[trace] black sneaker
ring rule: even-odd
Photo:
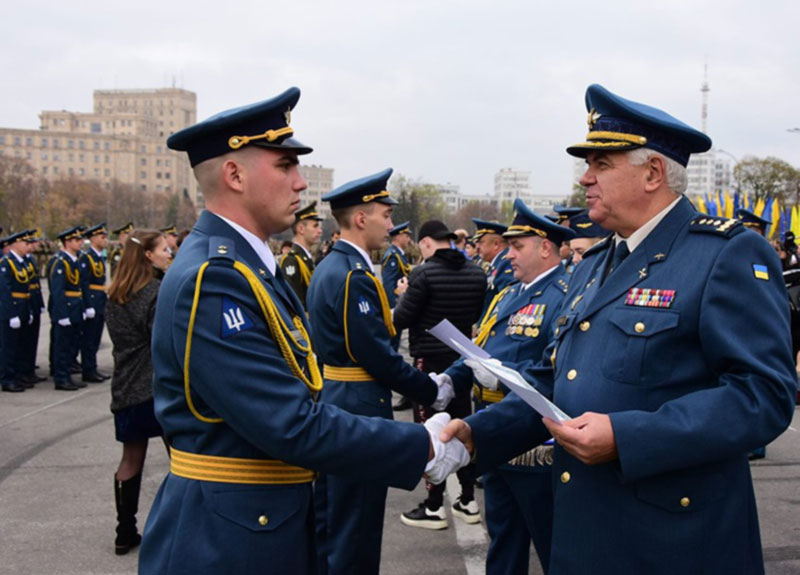
[[[462,502],[461,497],[459,497],[452,506],[452,511],[454,515],[469,524],[480,523],[480,512],[477,503],[474,499],[466,503]]]
[[[401,514],[401,522],[409,526],[435,530],[447,529],[448,525],[447,519],[442,505],[436,510],[429,510],[423,501],[418,507],[411,511]]]

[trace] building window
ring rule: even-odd
[[[48,139],[46,138],[41,138],[41,147],[45,148],[48,147]]]
[[[95,150],[99,150],[100,148],[100,143],[99,141],[95,141],[93,146]]]
[[[166,168],[171,166],[171,160],[167,159],[166,159],[164,164]]]
[[[5,136],[0,135],[0,144],[5,144]]]
[[[57,166],[53,167],[53,171],[54,175],[58,175],[59,173],[59,168],[60,167]]]
[[[26,140],[26,146],[33,146],[33,138],[29,137],[27,137]]]
[[[72,149],[73,147],[74,149],[74,140],[70,140],[72,139],[68,140],[68,148]]]
[[[100,163],[100,155],[94,155],[94,162],[96,163]]]
[[[146,192],[147,190],[147,186],[144,184],[141,185],[141,190],[142,192]]]
[[[90,126],[90,132],[98,134],[102,132],[102,123],[98,122],[92,122]]]
[[[79,143],[79,148],[81,149],[85,149],[85,142],[82,140],[80,140]]]
[[[105,142],[104,147],[105,150],[110,150],[110,142]]]
[[[41,159],[45,161],[48,159],[48,155],[47,152],[42,152],[41,155]]]
[[[171,173],[166,171],[164,175],[165,179],[170,179],[171,177]]]
[[[71,167],[69,168],[68,169],[68,173],[70,176],[74,175],[74,171],[72,167]]]
[[[94,171],[95,177],[97,177],[99,178],[101,174],[101,170],[99,168],[95,168]]]
[[[109,155],[105,155],[105,163],[110,163],[110,157]]]
[[[162,173],[160,172],[156,172],[156,179],[161,179],[162,177]]]
[[[47,175],[48,171],[48,167],[46,166],[45,165],[42,169],[42,173],[43,175]]]
[[[73,162],[74,160],[74,155],[71,151],[69,154],[68,152],[68,161]]]
[[[140,160],[140,164],[141,166],[145,166],[147,165],[147,161],[146,158],[141,158]]]
[[[53,147],[55,148],[59,148],[59,141],[58,139],[54,139],[53,142]]]
[[[110,177],[110,171],[109,169],[105,169],[104,172],[105,177]]]
[[[79,156],[79,161],[81,162],[85,162],[85,157],[83,153],[80,153]]]
[[[79,168],[79,170],[78,172],[80,176],[84,176],[85,175],[85,171],[84,168]]]
[[[60,154],[56,153],[54,153],[53,156],[53,161],[60,161]]]
[[[21,145],[22,139],[21,141],[21,137],[17,137],[19,136],[15,137],[14,138],[14,145],[18,146]]]
[[[145,171],[141,171],[140,174],[140,179],[146,179],[147,177],[147,173]]]

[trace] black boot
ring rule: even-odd
[[[141,472],[135,476],[125,481],[114,480],[115,498],[117,514],[117,521],[115,545],[115,555],[123,555],[140,544],[142,536],[137,532],[136,523],[136,514],[138,510],[138,504],[141,482]]]

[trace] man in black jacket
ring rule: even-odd
[[[412,270],[407,282],[398,283],[398,292],[401,296],[394,310],[393,321],[397,331],[408,328],[410,351],[416,367],[425,372],[442,372],[460,356],[426,331],[446,318],[469,338],[473,327],[480,317],[486,288],[486,274],[450,244],[456,237],[441,221],[431,220],[421,226],[418,236],[418,244],[425,263]],[[443,506],[444,483],[437,485],[427,483],[428,498],[415,509],[401,515],[401,521],[407,525],[432,529],[444,529],[448,525]],[[474,498],[474,476],[470,465],[458,472],[462,493],[451,509],[454,514],[468,523],[480,522],[480,514]],[[454,418],[472,414],[469,388],[457,393],[445,410]],[[414,420],[423,423],[437,411],[429,407],[414,403]]]

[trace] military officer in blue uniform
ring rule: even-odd
[[[23,328],[20,359],[21,363],[20,371],[22,384],[28,386],[44,381],[48,378],[37,375],[35,370],[41,321],[41,316],[45,309],[40,282],[40,273],[33,254],[37,247],[40,240],[37,230],[27,230],[25,237],[26,249],[25,263],[29,278],[29,311],[32,317],[31,323]]]
[[[175,225],[173,224],[166,227],[158,229],[164,236],[166,240],[168,249],[173,259],[178,250],[178,246],[177,242],[178,236],[178,231]]]
[[[117,241],[111,249],[108,256],[111,277],[113,277],[117,265],[121,259],[126,241],[135,228],[133,222],[128,222],[128,223],[112,231],[113,234],[117,236]]]
[[[53,341],[52,345],[53,377],[56,390],[73,391],[85,386],[85,383],[72,380],[70,376],[71,367],[80,345],[81,325],[84,319],[84,309],[78,256],[83,240],[84,226],[77,226],[64,231],[56,237],[62,242],[62,247],[51,267],[49,280],[50,298],[49,309]]]
[[[109,377],[97,371],[97,354],[100,344],[105,323],[105,309],[107,300],[106,289],[106,269],[104,252],[108,243],[108,232],[104,222],[90,228],[85,232],[84,237],[89,240],[89,248],[79,257],[79,265],[81,276],[81,287],[83,300],[85,319],[82,325],[81,352],[82,381],[92,383],[101,383]]]
[[[475,342],[497,360],[520,371],[538,362],[552,334],[553,326],[568,287],[569,276],[560,261],[559,247],[576,235],[571,230],[536,214],[518,198],[514,203],[515,217],[504,236],[509,242],[508,258],[516,281],[499,293],[482,319]],[[483,475],[486,524],[491,539],[487,555],[486,573],[490,575],[528,574],[530,546],[532,540],[545,573],[549,564],[553,507],[551,474],[553,445],[540,445]],[[460,360],[445,371],[457,389],[472,385],[477,411],[504,399],[509,390],[479,364]]]
[[[573,238],[569,240],[568,244],[571,252],[571,262],[570,271],[582,261],[584,253],[601,240],[609,235],[609,232],[590,219],[588,214],[588,210],[582,209],[581,211],[571,216],[566,220],[566,225],[576,234]]]
[[[315,267],[314,261],[311,255],[311,249],[318,243],[322,233],[322,228],[320,223],[323,219],[316,210],[316,201],[295,212],[295,221],[292,227],[293,233],[292,248],[280,260],[280,268],[286,280],[301,300],[302,305],[306,308],[306,296]]]
[[[166,142],[171,149],[187,152],[207,207],[181,247],[160,288],[153,332],[154,397],[156,414],[170,448],[170,470],[157,493],[146,524],[139,559],[140,574],[263,574],[293,575],[314,573],[316,557],[313,530],[312,481],[318,471],[412,489],[426,468],[433,440],[435,467],[440,447],[423,426],[353,416],[334,406],[318,401],[323,382],[310,341],[309,328],[302,305],[281,275],[267,239],[291,226],[306,184],[298,168],[298,155],[312,151],[294,138],[290,119],[301,92],[293,87],[275,98],[221,113],[172,135]]]
[[[24,326],[28,326],[31,322],[29,285],[31,280],[26,264],[25,255],[27,254],[25,241],[27,230],[10,235],[2,240],[1,249],[7,252],[0,260],[0,343],[0,383],[4,392],[23,392],[27,386],[21,382],[22,373],[20,372]]]
[[[323,402],[338,406],[352,413],[387,419],[393,419],[391,400],[393,390],[423,405],[445,406],[454,395],[450,384],[440,386],[436,380],[408,364],[391,346],[390,340],[396,334],[385,289],[375,274],[369,253],[382,246],[392,225],[391,212],[396,202],[385,189],[393,171],[389,169],[345,184],[323,196],[321,200],[330,202],[333,215],[341,229],[341,237],[316,269],[308,294],[308,308],[314,331],[314,348],[324,366],[325,387],[321,397]],[[384,509],[387,487],[385,483],[334,474],[323,474],[317,482],[314,499],[318,510],[318,536],[322,569],[337,575],[348,573],[366,575],[379,572]]]
[[[555,214],[555,221],[561,225],[567,226],[570,219],[574,216],[586,211],[586,208],[582,207],[572,206],[557,205],[552,208]]]
[[[473,237],[476,243],[481,258],[489,264],[487,275],[487,289],[484,313],[494,298],[507,286],[514,282],[513,270],[507,258],[508,250],[507,241],[502,237],[508,227],[500,223],[474,218],[472,220],[476,227],[476,231]]]
[[[407,278],[412,268],[407,259],[405,251],[411,241],[410,222],[406,221],[393,227],[389,232],[390,244],[384,253],[381,262],[381,278],[391,310],[396,306],[398,296],[397,291],[397,282],[402,279]],[[395,350],[399,349],[402,331],[398,332],[391,340],[392,346]],[[411,404],[407,398],[403,398],[402,404],[395,406],[395,410],[400,410],[410,408]]]
[[[712,146],[709,137],[660,110],[622,98],[595,84],[586,93],[589,129],[586,141],[568,148],[568,152],[587,159],[584,177],[590,218],[615,234],[584,254],[584,261],[575,269],[543,367],[526,371],[527,377],[573,419],[560,424],[542,418],[513,396],[464,420],[451,422],[443,436],[455,435],[473,446],[479,470],[491,467],[538,444],[551,432],[558,443],[554,455],[554,525],[550,575],[581,574],[764,573],[764,565],[747,451],[770,442],[787,428],[793,414],[797,380],[792,355],[786,292],[777,255],[763,238],[747,232],[740,222],[699,214],[682,194],[687,184],[685,168],[692,153],[704,152]]]

